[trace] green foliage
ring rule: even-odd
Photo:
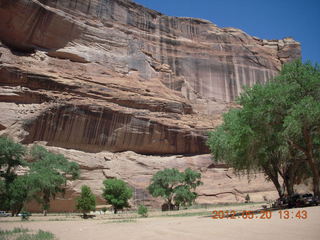
[[[101,209],[104,214],[106,213],[108,209],[105,207],[104,207]]]
[[[30,165],[30,173],[29,175],[30,181],[34,187],[34,192],[37,192],[34,196],[39,203],[41,203],[45,214],[50,207],[50,200],[55,198],[58,193],[64,193],[64,186],[68,178],[75,179],[79,176],[79,165],[73,162],[69,162],[64,156],[60,154],[56,154],[49,152],[44,148],[40,146],[34,146],[31,151],[32,156],[34,161]]]
[[[15,227],[13,230],[1,230],[0,228],[0,236],[7,235],[9,235],[19,233],[24,233],[30,231],[29,229]]]
[[[189,168],[188,168],[186,169],[185,170],[183,174],[182,172],[183,182],[184,186],[188,186],[191,189],[195,189],[203,183],[200,181],[201,177],[201,173],[193,170]]]
[[[8,199],[8,207],[11,211],[13,215],[18,214],[21,210],[26,202],[31,199],[32,195],[34,192],[34,188],[30,180],[28,173],[27,175],[19,176],[12,182],[9,186],[8,196],[10,196]]]
[[[85,218],[87,212],[94,211],[96,206],[96,199],[89,186],[83,185],[81,188],[81,193],[80,197],[77,198],[76,208],[79,210],[83,213],[83,217]]]
[[[22,211],[21,214],[21,220],[24,221],[28,221],[30,216],[32,215],[30,213],[26,211]]]
[[[172,200],[174,193],[174,189],[183,182],[183,177],[181,173],[176,169],[166,169],[162,171],[158,171],[152,178],[151,183],[148,187],[148,190],[151,195],[155,197],[162,197],[168,200],[168,201]]]
[[[231,110],[225,114],[223,124],[214,131],[209,134],[208,144],[216,161],[224,161],[240,172],[244,171],[248,173],[262,170],[266,175],[267,179],[273,181],[281,197],[286,191],[288,195],[293,195],[293,185],[313,174],[315,188],[319,187],[320,113],[320,71],[318,66],[313,66],[309,63],[304,64],[300,61],[295,61],[284,66],[278,77],[263,85],[259,84],[245,90],[238,100],[241,108]],[[280,186],[279,177],[283,178],[284,185]]]
[[[148,208],[144,205],[139,205],[138,210],[138,214],[143,217],[147,217],[148,215]]]
[[[1,180],[0,178],[0,195],[5,193],[5,184],[4,180]]]
[[[177,186],[175,190],[174,191],[174,201],[176,206],[185,206],[183,207],[191,206],[195,201],[198,195],[194,192],[192,192],[189,186]]]
[[[15,199],[11,195],[10,189],[10,185],[14,182],[17,177],[15,171],[17,167],[26,165],[26,163],[23,159],[25,152],[25,148],[21,144],[17,143],[10,139],[5,137],[0,137],[0,210],[10,210],[12,203]]]
[[[31,230],[23,228],[15,228],[12,230],[4,230],[6,231],[0,230],[0,239],[7,240],[51,240],[55,239],[55,237],[52,233],[40,230],[35,234],[30,234]]]
[[[0,177],[4,178],[5,180],[6,185],[10,183],[15,179],[16,175],[14,171],[16,167],[20,166],[24,166],[26,164],[24,160],[23,161],[23,157],[25,153],[25,149],[21,144],[17,143],[10,139],[5,137],[0,137]]]
[[[7,210],[7,197],[5,185],[4,179],[3,181],[0,177],[0,210]]]
[[[24,159],[26,151],[22,145],[7,138],[0,137],[0,208],[3,210],[11,210],[14,215],[20,212],[25,202],[29,200],[33,196],[42,204],[45,211],[49,209],[50,199],[54,198],[56,194],[64,191],[63,186],[68,178],[75,179],[79,176],[79,168],[78,164],[68,161],[63,155],[50,153],[45,148],[34,145],[31,150],[32,162],[28,164]],[[16,176],[15,169],[22,166],[28,166],[30,169],[29,173],[23,176]]]
[[[123,181],[118,179],[108,179],[103,182],[104,185],[103,194],[102,196],[106,199],[107,202],[113,206],[115,215],[117,211],[129,206],[128,200],[132,197],[132,193],[133,193],[132,189]]]
[[[40,230],[35,234],[27,234],[25,233],[16,238],[16,240],[51,240],[55,239],[55,238],[54,234],[44,231]]]
[[[74,162],[70,162],[61,154],[55,154],[48,151],[44,148],[40,146],[34,145],[31,150],[31,152],[32,158],[34,162],[31,165],[31,170],[37,171],[39,169],[49,168],[56,172],[60,172],[66,177],[68,177],[74,180],[78,178],[79,176],[79,166],[78,164]]]
[[[168,206],[171,210],[173,207],[173,205],[178,206],[185,206],[192,205],[196,198],[197,194],[191,190],[195,190],[198,186],[202,184],[201,180],[201,174],[188,168],[184,172],[180,172],[176,169],[165,169],[156,173],[151,179],[151,183],[148,187],[149,193],[154,197],[161,197],[165,199]]]

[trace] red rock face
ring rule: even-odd
[[[99,152],[106,148],[110,151],[117,152],[132,150],[138,153],[147,154],[171,154],[188,153],[193,154],[201,152],[208,152],[205,141],[204,133],[200,132],[192,131],[173,126],[169,126],[152,121],[146,117],[142,116],[138,118],[131,114],[113,111],[112,109],[102,108],[98,108],[90,106],[83,106],[71,105],[57,108],[46,112],[25,128],[31,133],[25,138],[24,143],[32,143],[34,139],[46,141],[51,145],[72,149],[81,149],[88,152]]]
[[[169,17],[127,0],[31,0],[0,0],[0,112],[0,134],[9,135],[25,143],[44,140],[48,145],[94,153],[102,151],[120,152],[129,150],[142,154],[198,154],[209,153],[205,142],[207,133],[221,122],[221,114],[234,105],[233,100],[240,94],[242,87],[265,82],[277,74],[283,63],[300,57],[300,44],[290,38],[279,40],[264,40],[253,37],[238,29],[230,28],[220,28],[208,21],[200,19]]]

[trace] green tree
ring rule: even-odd
[[[44,212],[45,216],[50,207],[50,201],[55,198],[58,193],[64,193],[67,179],[74,179],[78,178],[79,174],[79,165],[73,162],[69,162],[64,156],[60,154],[56,154],[49,152],[44,148],[40,146],[34,146],[31,151],[32,156],[34,161],[30,165],[30,180],[35,189],[36,194],[34,194],[35,199],[42,205]]]
[[[11,198],[8,198],[8,208],[11,212],[13,216],[18,214],[23,208],[26,202],[27,202],[32,198],[33,190],[34,192],[34,187],[33,187],[28,174],[22,176],[18,176],[9,186],[9,189],[8,194]]]
[[[154,197],[161,197],[165,199],[165,204],[167,209],[173,209],[175,205],[176,207],[181,205],[185,206],[190,205],[196,200],[197,195],[194,191],[198,186],[202,184],[201,180],[201,174],[188,168],[184,172],[180,172],[176,169],[165,169],[156,173],[151,179],[151,183],[148,187],[149,193]]]
[[[139,205],[138,210],[138,214],[143,217],[147,217],[148,215],[148,208],[144,205]]]
[[[103,193],[102,197],[103,196],[107,202],[113,206],[114,211],[115,215],[119,210],[121,210],[126,207],[130,207],[129,206],[128,200],[132,197],[133,190],[122,180],[118,179],[108,179],[103,182],[104,186]]]
[[[0,210],[7,210],[6,206],[7,204],[6,205],[7,198],[5,184],[4,180],[0,179]]]
[[[0,195],[0,209],[5,210],[10,210],[10,202],[14,200],[9,193],[10,184],[13,183],[17,176],[15,171],[18,167],[27,165],[23,158],[25,153],[25,148],[21,144],[17,143],[10,139],[5,137],[0,137],[0,182],[1,186]]]
[[[245,90],[238,100],[239,108],[230,110],[225,116],[223,124],[214,131],[209,134],[208,144],[213,154],[215,161],[225,161],[239,172],[246,172],[263,171],[266,175],[267,179],[273,182],[281,198],[284,194],[293,195],[293,185],[312,175],[314,183],[314,194],[319,196],[319,183],[320,109],[320,72],[318,66],[313,66],[309,63],[304,64],[300,61],[295,61],[284,66],[278,77],[263,85],[259,84]],[[279,177],[283,179],[283,185],[280,184]]]
[[[175,190],[174,191],[174,202],[175,206],[179,206],[177,207],[183,206],[185,207],[190,206],[193,204],[198,196],[196,192],[191,191],[190,187],[186,186],[177,186]]]
[[[80,197],[77,198],[76,202],[76,208],[82,212],[83,214],[83,218],[85,218],[87,217],[87,213],[91,211],[94,211],[96,207],[96,199],[89,186],[83,185],[81,188],[81,193]]]
[[[0,137],[0,177],[4,178],[5,180],[5,184],[7,185],[14,181],[14,180],[16,176],[15,170],[17,167],[26,165],[26,163],[23,158],[25,153],[25,149],[21,144],[17,143],[10,139],[5,137]]]

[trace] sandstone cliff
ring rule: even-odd
[[[94,155],[102,151],[116,152],[131,151],[141,154],[161,155],[166,154],[203,154],[209,152],[205,144],[207,131],[213,128],[220,123],[221,113],[227,110],[244,85],[251,85],[258,82],[265,82],[277,73],[283,63],[300,56],[300,44],[290,38],[279,40],[264,40],[253,37],[238,29],[230,28],[220,28],[210,22],[200,19],[170,17],[146,8],[128,0],[0,0],[0,109],[2,113],[0,117],[0,128],[1,134],[9,135],[26,144],[36,141],[46,141],[48,146],[60,147],[62,152],[66,149],[74,149]],[[173,167],[181,158],[177,158],[163,167]],[[130,173],[122,171],[118,176],[126,179]],[[109,171],[114,173],[118,171],[111,166]],[[125,160],[121,160],[120,166],[125,167]],[[153,174],[146,168],[144,172]]]

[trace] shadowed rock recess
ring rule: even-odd
[[[207,132],[221,123],[221,114],[233,106],[243,87],[265,82],[277,74],[282,64],[300,56],[300,44],[291,38],[279,40],[264,40],[250,36],[241,30],[232,28],[220,28],[208,21],[201,19],[170,17],[127,0],[0,0],[0,129],[0,135],[8,135],[25,144],[39,142],[68,155],[73,151],[78,150],[79,158],[71,157],[73,161],[82,161],[80,156],[86,156],[82,168],[85,179],[80,181],[93,187],[97,185],[95,193],[99,194],[102,181],[110,176],[125,179],[137,192],[134,202],[145,201],[157,204],[143,189],[148,185],[152,170],[148,171],[147,162],[160,161],[151,167],[158,170],[181,164],[181,169],[189,166],[203,171],[206,188],[198,202],[207,203],[217,201],[242,201],[246,193],[252,191],[257,193],[257,201],[264,195],[275,195],[271,184],[266,183],[264,188],[252,190],[254,183],[243,185],[244,180],[230,182],[228,177],[220,183],[219,188],[212,186],[216,183],[209,178],[217,169],[208,161],[197,166],[184,158],[175,155],[193,155],[192,159],[196,162],[209,152],[205,143]],[[119,164],[108,167],[109,175],[95,173],[106,170],[89,166],[97,154],[113,154],[111,159]],[[81,189],[70,182],[69,199],[53,202],[54,209],[73,210],[74,198]],[[133,173],[125,167],[126,151],[136,152],[132,160],[143,169],[140,173],[150,177],[138,178],[139,173]],[[165,157],[150,155],[172,155],[173,160],[167,161]],[[119,165],[128,171],[119,171]],[[144,160],[143,164],[138,163],[139,158]]]

